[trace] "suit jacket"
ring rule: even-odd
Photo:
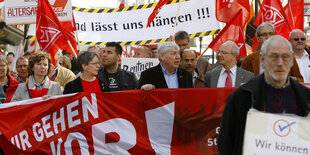
[[[236,76],[235,87],[239,87],[241,85],[239,84],[245,83],[254,77],[254,74],[251,72],[245,70],[238,67],[237,66]],[[209,72],[206,73],[205,78],[205,87],[217,87],[218,80],[220,76],[220,74],[222,67],[218,68],[220,69],[213,70]]]
[[[212,70],[212,68],[209,62],[209,61],[202,57],[201,58],[197,60],[197,67],[196,67],[203,75],[207,72],[211,70]]]
[[[198,75],[198,76],[195,81],[193,87],[196,88],[203,88],[204,87],[205,79],[204,74],[202,74],[202,72],[198,69],[196,67],[195,71]]]
[[[249,71],[254,73],[255,77],[256,76],[260,74],[259,70],[260,68],[260,53],[259,49],[253,53],[247,56],[243,61],[241,65],[241,68]],[[301,74],[300,73],[298,65],[295,59],[293,59],[293,67],[292,65],[291,69],[289,73],[289,76],[296,77],[299,82],[303,82],[303,78]]]
[[[139,80],[139,84],[138,88],[141,88],[142,85],[147,84],[151,84],[155,85],[155,88],[168,88],[167,84],[165,80],[161,66],[158,64],[157,66],[150,68],[142,72]],[[193,88],[192,75],[183,69],[178,67],[177,72],[179,88]]]

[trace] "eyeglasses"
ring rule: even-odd
[[[273,54],[266,57],[269,57],[272,61],[276,61],[280,58],[282,58],[283,61],[289,61],[291,59],[292,55],[286,54],[281,55]]]
[[[267,33],[262,33],[258,35],[261,36],[265,37],[269,35],[270,36],[274,35],[274,32],[268,32],[270,33],[265,32]]]
[[[228,54],[235,54],[231,52],[222,51],[218,51],[218,54],[220,54],[220,53],[225,55]]]
[[[100,65],[100,62],[96,62],[92,63],[88,63],[88,64],[95,65]]]
[[[300,41],[298,40],[304,41],[307,39],[305,38],[293,38],[294,41]]]

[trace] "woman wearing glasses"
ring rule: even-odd
[[[41,52],[38,52],[30,56],[28,68],[27,67],[29,77],[28,78],[28,82],[19,84],[16,91],[13,96],[12,101],[19,101],[27,99],[35,98],[40,97],[47,97],[53,95],[62,95],[62,92],[59,84],[56,82],[50,80],[47,75],[51,72],[51,68],[52,66],[51,62],[51,58],[49,54]]]
[[[93,93],[105,91],[107,90],[103,88],[105,86],[96,76],[98,73],[100,66],[99,57],[97,53],[93,52],[84,52],[78,56],[77,61],[78,67],[79,67],[81,71],[81,75],[74,80],[66,84],[64,91],[64,94],[66,94],[78,92],[95,92]]]

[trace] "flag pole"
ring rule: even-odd
[[[35,37],[35,52],[34,53],[38,52],[37,51],[37,37]]]
[[[25,38],[24,41],[22,52],[22,55],[24,55],[24,52],[27,40]]]
[[[177,12],[174,24],[173,32],[172,35],[176,34],[175,33],[178,20],[177,18],[178,18],[180,10],[180,5],[181,7],[182,0],[179,0],[178,9],[177,7]]]
[[[201,54],[198,58],[197,60],[199,60],[209,48],[208,46]]]
[[[77,29],[75,32],[78,45],[79,49],[80,52],[81,50],[79,38],[77,33]]]
[[[75,50],[74,50],[72,45],[70,41],[68,39],[67,42],[69,45],[71,49],[74,54],[75,58],[77,58],[77,56]]]

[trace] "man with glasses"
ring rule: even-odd
[[[260,63],[260,53],[261,55],[260,49],[260,45],[256,50],[256,51],[244,58],[241,67],[242,68],[249,71],[254,73],[255,77],[256,76],[264,72],[264,69]],[[257,27],[256,32],[257,41],[262,45],[265,41],[266,40],[271,37],[275,33],[275,29],[273,25],[271,24],[272,23],[264,22]],[[293,65],[289,74],[291,76],[297,78],[297,79],[299,82],[303,82],[303,79],[301,74],[300,74],[298,66],[296,60],[294,60],[293,63]]]
[[[303,77],[304,83],[310,83],[310,59],[309,52],[307,52],[305,48],[306,46],[306,39],[305,35],[303,31],[299,29],[294,29],[296,30],[291,31],[289,38],[290,42],[292,45],[294,53],[299,69],[300,72]]]
[[[219,64],[223,67],[219,67],[219,68],[206,73],[205,76],[205,87],[237,87],[253,78],[254,74],[253,73],[240,68],[236,66],[237,60],[237,58],[239,54],[239,49],[237,45],[232,41],[227,41],[221,45],[217,54],[218,54],[218,60]]]
[[[119,43],[114,42],[110,42],[108,43],[107,43],[105,48],[102,52],[102,64],[104,67],[99,70],[97,77],[97,78],[107,85],[104,88],[110,91],[117,91],[135,89],[137,88],[137,79],[133,72],[126,71],[120,68],[119,69],[119,64],[121,57],[122,52],[123,50]]]
[[[265,41],[261,48],[261,52],[260,63],[264,69],[263,73],[249,81],[235,90],[226,100],[226,106],[222,117],[218,142],[218,148],[221,155],[242,154],[243,140],[244,138],[245,124],[248,112],[251,107],[257,110],[269,113],[281,113],[296,114],[304,117],[308,115],[308,103],[310,103],[310,90],[296,81],[292,79],[289,75],[290,70],[293,65],[293,51],[290,42],[281,36],[277,35],[271,37]]]

